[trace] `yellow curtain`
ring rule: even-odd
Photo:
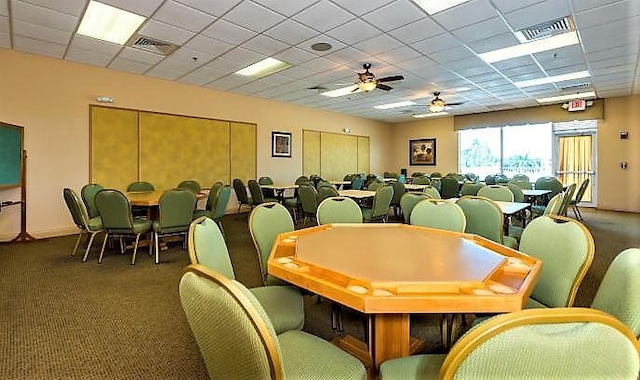
[[[558,179],[566,186],[575,183],[578,188],[583,181],[589,177],[592,170],[592,135],[584,135],[582,136],[564,136],[559,138],[559,172]],[[586,190],[582,200],[585,201],[591,201],[591,196],[590,185]]]

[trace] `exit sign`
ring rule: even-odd
[[[571,100],[568,104],[567,111],[571,112],[574,111],[584,111],[586,108],[586,101],[583,99],[573,99],[575,100]]]

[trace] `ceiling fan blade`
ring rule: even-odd
[[[464,104],[464,102],[454,102],[450,103],[446,103],[447,106],[455,106]]]
[[[389,82],[393,81],[404,80],[404,78],[402,75],[398,75],[396,76],[392,76],[381,78],[377,80],[378,83]]]
[[[360,89],[359,86],[356,86],[352,91],[351,89],[351,93],[358,91]]]
[[[382,84],[378,83],[376,86],[376,88],[383,90],[388,91],[392,89],[392,87]]]

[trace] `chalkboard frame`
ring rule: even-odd
[[[23,163],[24,135],[24,129],[23,127],[0,121],[0,189],[5,189],[18,187],[22,187]],[[16,132],[19,136],[19,141],[16,141]],[[6,174],[8,170],[12,173]],[[8,135],[12,138],[7,139]]]

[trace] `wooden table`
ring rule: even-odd
[[[406,184],[404,185],[407,191],[421,191],[425,189],[425,188],[430,185],[422,184]]]
[[[261,185],[259,186],[263,189],[267,189],[274,190],[276,194],[276,198],[280,200],[281,203],[284,199],[284,192],[288,189],[296,189],[300,186],[299,185],[291,184],[287,184],[283,185],[279,184],[273,184],[269,185]]]
[[[337,189],[339,189],[345,185],[350,185],[351,183],[351,181],[347,181],[341,180],[343,181],[337,180],[333,180],[335,181],[330,181],[331,184],[336,186]]]
[[[347,335],[336,343],[362,360],[365,364],[377,367],[386,360],[410,355],[422,345],[410,337],[410,313],[497,313],[521,310],[533,289],[543,264],[536,259],[478,236],[408,225],[389,224],[329,224],[280,234],[273,247],[268,262],[268,272],[274,276],[368,315],[371,319],[369,342],[365,343]]]
[[[132,206],[151,207],[159,205],[159,200],[162,195],[165,191],[154,190],[156,191],[132,192],[126,192],[125,195],[129,201]]]
[[[525,198],[533,203],[540,197],[546,196],[551,193],[551,190],[533,189],[523,189],[522,191]]]
[[[347,190],[338,190],[338,193],[340,196],[352,198],[359,200],[375,197],[376,191],[362,190],[349,189]]]

